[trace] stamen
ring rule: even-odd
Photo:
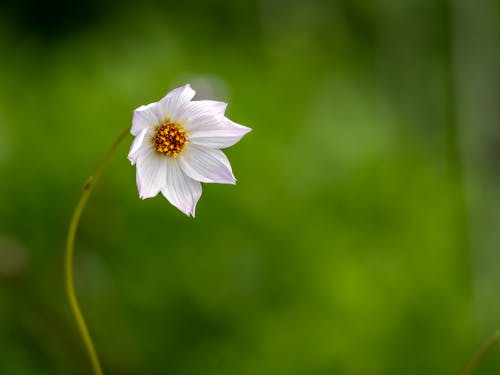
[[[186,142],[186,134],[184,130],[176,124],[172,123],[168,123],[160,126],[157,131],[153,140],[156,150],[166,156],[171,156],[176,157],[183,149]]]

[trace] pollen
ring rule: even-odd
[[[164,154],[166,156],[171,156],[176,157],[183,149],[187,140],[185,131],[181,127],[176,124],[172,123],[167,123],[169,124],[164,124],[159,127],[153,139],[153,142],[157,152]]]

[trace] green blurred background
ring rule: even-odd
[[[161,197],[140,201],[135,184],[135,170],[126,159],[131,136],[120,146],[89,203],[77,235],[75,267],[77,291],[106,374],[322,375],[457,374],[478,346],[500,327],[500,152],[500,3],[495,0],[330,0],[198,0],[170,2],[154,1],[16,0],[0,4],[0,375],[90,374],[90,366],[69,311],[63,283],[63,250],[68,221],[85,181],[115,137],[130,124],[134,108],[157,100],[173,88],[190,82],[201,97],[229,101],[228,117],[254,130],[227,152],[238,180],[237,186],[205,185],[195,219],[187,218]],[[478,374],[500,374],[500,352],[495,348],[478,368]]]

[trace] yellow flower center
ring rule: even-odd
[[[156,150],[166,156],[172,156],[176,157],[183,149],[186,142],[186,134],[184,130],[176,124],[172,123],[168,123],[166,124],[162,124],[158,129],[155,135],[153,140]]]

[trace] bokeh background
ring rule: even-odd
[[[500,327],[500,3],[495,0],[308,0],[228,0],[154,1],[19,0],[0,2],[0,375],[89,374],[91,369],[68,308],[63,279],[63,249],[69,219],[84,183],[119,132],[130,126],[132,110],[159,99],[168,91],[189,81],[201,97],[229,101],[228,116],[254,130],[227,152],[238,180],[237,186],[205,185],[195,219],[187,218],[161,197],[140,201],[135,187],[135,170],[126,159],[131,137],[119,147],[84,214],[76,241],[75,273],[78,294],[106,374],[322,375],[457,374],[477,348]],[[500,352],[495,348],[478,368],[477,374],[500,373]]]

